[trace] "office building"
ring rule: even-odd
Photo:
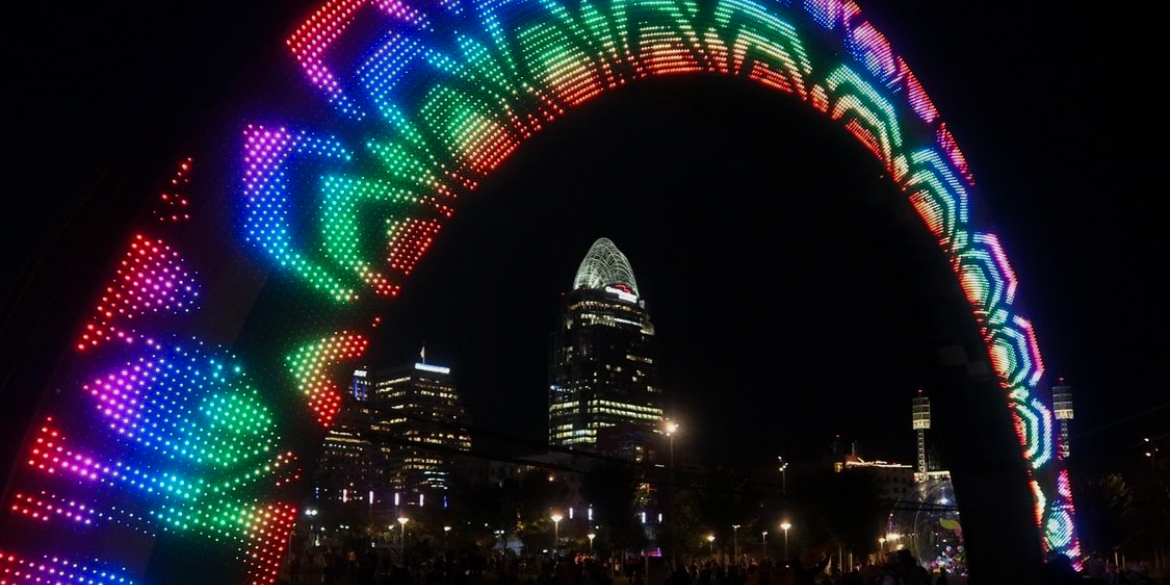
[[[549,441],[552,445],[593,451],[597,449],[598,437],[603,429],[620,426],[625,429],[653,434],[662,432],[663,420],[662,392],[658,385],[654,349],[654,328],[627,258],[608,238],[600,238],[592,246],[578,268],[571,289],[563,294],[561,309],[551,343],[549,397]]]
[[[448,367],[428,364],[424,361],[375,371],[365,367],[355,370],[351,393],[345,396],[338,418],[326,436],[315,482],[316,499],[334,501],[368,500],[370,506],[399,505],[424,502],[428,495],[440,497],[450,485],[452,471],[470,448],[470,415],[460,399]]]
[[[390,486],[394,491],[413,498],[419,494],[443,491],[449,487],[451,473],[457,462],[471,447],[469,414],[459,397],[448,367],[422,363],[412,363],[403,366],[382,371],[373,386],[369,401],[376,408],[380,434],[388,435],[395,444],[389,456],[388,478]]]

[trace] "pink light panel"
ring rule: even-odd
[[[87,324],[77,345],[78,350],[85,350],[114,339],[130,343],[142,337],[129,327],[130,323],[147,315],[163,313],[180,314],[188,312],[197,306],[199,288],[181,256],[163,241],[138,234],[134,238],[122,260],[112,281],[107,286],[93,316]]]

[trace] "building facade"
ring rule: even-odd
[[[655,331],[628,260],[608,238],[600,238],[592,246],[578,268],[571,290],[563,295],[561,309],[551,341],[549,383],[549,443],[555,446],[596,451],[602,430],[614,427],[643,431],[648,434],[661,433],[664,419],[661,389],[658,385],[654,347]]]
[[[447,490],[451,483],[451,473],[458,462],[471,448],[470,428],[471,422],[470,414],[460,399],[448,367],[419,363],[414,363],[382,371],[374,385],[369,400],[379,414],[379,431],[392,439],[395,444],[388,457],[388,483],[393,490],[413,498],[419,494],[435,493]]]
[[[401,366],[374,371],[367,368],[355,369],[351,393],[345,396],[337,419],[325,438],[315,483],[316,499],[332,501],[368,500],[371,507],[425,501],[426,496],[440,496],[450,487],[451,473],[470,449],[470,416],[459,396],[449,368],[425,363],[411,363]]]

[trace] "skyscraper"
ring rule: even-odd
[[[450,475],[457,458],[470,449],[470,416],[458,395],[448,367],[422,363],[413,363],[382,371],[374,386],[369,401],[376,406],[381,430],[395,438],[396,445],[389,457],[388,479],[395,492],[414,496],[447,489],[450,484]]]
[[[654,347],[654,329],[627,258],[608,238],[599,238],[592,246],[579,266],[570,291],[564,294],[556,330],[552,335],[549,382],[549,441],[551,445],[596,450],[599,436],[608,429],[641,432],[649,439],[661,432],[663,421],[662,391],[658,386]]]
[[[371,507],[396,501],[419,501],[418,495],[436,495],[449,487],[451,472],[461,454],[470,450],[470,417],[453,384],[449,368],[423,362],[377,370],[359,368],[354,373],[352,394],[345,397],[337,422],[325,437],[322,456],[316,476],[316,497],[321,500],[346,501],[368,498]]]

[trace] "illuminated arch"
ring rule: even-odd
[[[302,474],[294,439],[303,435],[274,422],[275,405],[296,401],[324,429],[338,408],[341,368],[360,359],[378,322],[376,303],[395,296],[454,210],[523,142],[575,106],[605,92],[651,76],[708,73],[749,79],[782,93],[847,131],[882,164],[946,256],[978,326],[1029,471],[1037,527],[1047,549],[1079,557],[1068,481],[1055,452],[1051,408],[1037,392],[1044,366],[1031,323],[1016,305],[1017,279],[995,234],[974,222],[968,207],[976,189],[965,158],[917,77],[853,2],[834,0],[442,0],[424,4],[398,0],[327,0],[286,41],[304,78],[273,115],[231,121],[240,155],[221,171],[232,178],[228,189],[205,188],[203,199],[168,192],[128,242],[78,334],[59,381],[63,397],[34,422],[19,473],[8,488],[4,527],[29,531],[30,539],[0,547],[1,574],[62,575],[97,583],[136,582],[145,570],[131,558],[94,558],[94,541],[116,535],[144,542],[165,533],[236,544],[250,582],[271,583],[295,516],[294,487]],[[239,274],[260,268],[310,302],[288,307],[282,329],[265,331],[264,346],[238,358],[233,351],[240,327],[213,323],[207,317],[240,313],[241,288],[256,296],[257,282],[224,285]],[[211,210],[230,210],[236,223],[229,239],[211,251],[201,241],[221,217]],[[175,184],[195,190],[190,168],[215,168],[215,161],[183,159]]]

